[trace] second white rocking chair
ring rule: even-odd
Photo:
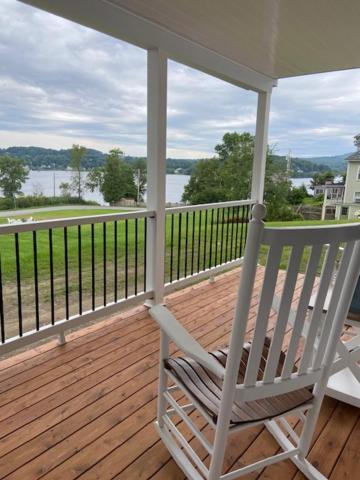
[[[190,480],[233,480],[244,474],[257,470],[284,459],[291,459],[308,479],[321,480],[326,478],[306,460],[344,320],[348,311],[360,269],[360,225],[286,229],[264,228],[263,219],[266,209],[261,205],[255,205],[248,235],[229,348],[210,353],[205,351],[164,306],[157,305],[149,311],[161,328],[161,348],[158,415],[157,426],[161,437],[175,460]],[[230,472],[222,473],[228,435],[261,423],[265,425],[278,442],[283,452]],[[300,345],[309,302],[325,245],[329,244],[328,254],[323,265],[316,308],[322,311],[321,304],[325,300],[338,250],[342,242],[345,248],[325,319],[321,322],[321,315],[313,315],[311,328],[318,335],[307,335],[303,349]],[[269,319],[283,251],[290,247],[291,251],[277,318],[272,339],[268,338]],[[290,310],[305,247],[311,247],[303,286],[298,304],[287,350],[283,348]],[[262,288],[255,323],[250,325],[249,314],[261,245],[265,245],[268,250]],[[204,463],[177,426],[174,417],[181,419],[209,454],[209,463]],[[196,408],[215,432],[211,441],[197,427],[190,414]],[[304,423],[300,436],[295,432],[284,417],[295,412]],[[169,341],[174,341],[186,357],[169,357]],[[187,404],[176,400],[178,390],[188,398]],[[314,346],[315,337],[319,339],[316,350]]]

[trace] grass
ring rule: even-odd
[[[239,256],[244,246],[247,226],[237,222],[237,212],[231,209],[220,216],[218,226],[216,220],[216,213],[195,213],[167,216],[165,247],[165,278],[168,282],[226,261]],[[123,221],[117,222],[116,231],[114,222],[95,224],[93,228],[94,236],[95,296],[97,306],[115,299],[114,295],[115,289],[119,299],[144,290],[144,263],[145,258],[144,243],[144,219]],[[67,228],[69,294],[70,316],[78,313],[80,285],[82,294],[83,311],[91,308],[92,296],[92,229],[90,225],[82,225],[81,230],[81,247],[79,251],[79,231],[77,226]],[[11,235],[0,235],[1,267],[5,316],[7,320],[7,337],[17,334],[18,302],[15,238]],[[29,329],[34,327],[35,308],[33,232],[19,233],[19,257],[23,316],[27,321]],[[49,323],[50,301],[50,265],[49,232],[45,230],[36,233],[40,313],[40,323]],[[53,228],[52,237],[56,320],[65,317],[65,252],[63,228]],[[115,210],[77,208],[72,210],[60,210],[28,214],[38,220],[84,216],[113,213]],[[269,222],[268,226],[280,227],[348,223],[343,221],[297,221],[293,222]],[[281,268],[286,268],[291,250],[285,249],[281,264]],[[266,262],[266,248],[261,251],[261,264]],[[302,264],[304,271],[309,253],[306,249]],[[243,218],[240,208],[239,219]],[[117,238],[115,249],[115,233]]]
[[[113,213],[123,213],[126,211],[122,209],[117,210],[113,209],[97,208],[85,209],[77,208],[73,208],[75,209],[52,210],[34,213],[33,214],[29,213],[20,215],[14,215],[9,212],[9,215],[5,218],[0,218],[0,224],[8,224],[8,218],[22,218],[26,219],[31,217],[36,221],[56,219],[77,217],[99,215]]]

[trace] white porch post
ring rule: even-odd
[[[251,194],[251,199],[261,203],[263,202],[265,173],[268,138],[268,131],[270,107],[271,91],[267,92],[261,92],[258,94],[257,115],[254,152]]]
[[[166,134],[167,100],[167,57],[161,50],[157,49],[148,50],[147,100],[148,109],[147,114],[147,209],[156,211],[156,217],[149,222],[147,242],[147,288],[154,291],[154,304],[162,303],[164,293],[165,213],[166,165]]]

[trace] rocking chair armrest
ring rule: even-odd
[[[162,305],[157,305],[152,307],[149,312],[161,329],[179,348],[183,352],[193,359],[199,362],[204,367],[211,371],[220,378],[224,378],[225,370],[218,361],[203,348],[188,332],[178,321],[172,313],[167,308]]]

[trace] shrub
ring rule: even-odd
[[[21,196],[16,198],[16,208],[22,208],[41,207],[61,205],[98,205],[98,202],[84,200],[77,197],[56,197],[34,196]],[[12,199],[0,197],[0,210],[7,210],[14,209],[14,205]]]

